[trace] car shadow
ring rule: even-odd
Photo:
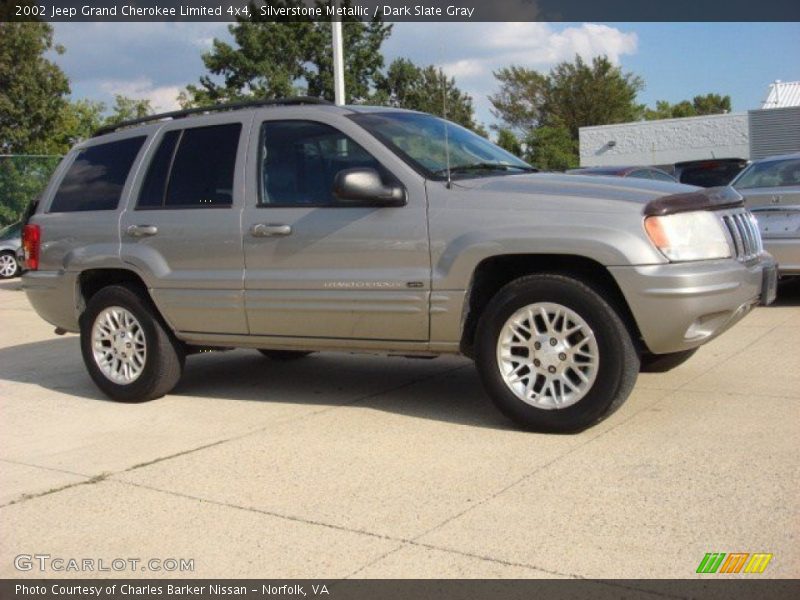
[[[776,301],[770,306],[783,307],[793,307],[800,306],[800,277],[793,277],[780,282],[778,287]]]
[[[472,363],[460,358],[421,360],[339,353],[317,353],[296,361],[281,362],[269,360],[255,351],[239,350],[188,356],[183,378],[169,396],[151,402],[164,402],[176,397],[199,397],[226,400],[314,405],[335,407],[353,404],[411,417],[500,430],[513,430],[514,426],[497,412],[483,391]],[[27,343],[0,349],[0,379],[39,386],[44,389],[96,401],[110,402],[93,384],[83,365],[77,335],[68,335],[57,339]]]
[[[6,280],[0,281],[0,290],[11,291],[21,291],[22,289],[21,279],[15,278],[16,279]]]

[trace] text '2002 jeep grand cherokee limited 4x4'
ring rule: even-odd
[[[77,145],[64,159],[24,228],[25,290],[36,311],[60,331],[80,331],[82,355],[92,379],[110,398],[138,402],[167,394],[179,381],[186,355],[203,348],[254,347],[273,359],[298,358],[320,349],[419,355],[461,353],[474,359],[487,392],[501,411],[525,428],[569,432],[590,426],[621,404],[630,393],[640,368],[665,370],[684,361],[699,347],[742,318],[755,304],[773,299],[776,279],[774,261],[764,253],[756,224],[733,189],[702,190],[673,183],[541,173],[471,131],[430,115],[398,109],[335,106],[306,98],[172,113],[128,123]]]

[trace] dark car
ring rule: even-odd
[[[703,187],[715,187],[728,185],[748,164],[748,160],[737,158],[728,158],[724,159],[708,159],[680,162],[674,164],[674,177],[682,183]]]
[[[592,167],[572,169],[567,171],[568,174],[594,175],[605,176],[630,177],[660,181],[677,182],[675,178],[663,170],[647,166],[619,166],[617,167]]]

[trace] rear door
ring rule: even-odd
[[[121,216],[121,256],[143,276],[157,305],[174,329],[185,332],[247,334],[243,292],[243,255],[240,222],[244,199],[244,165],[252,112],[244,115],[226,114],[185,122],[179,120],[166,124],[157,134],[147,160],[140,171],[128,208]]]
[[[319,111],[285,113],[279,109],[260,110],[253,126],[247,184],[252,185],[243,217],[243,227],[246,268],[246,310],[251,334],[271,336],[376,340],[419,341],[428,340],[428,309],[430,289],[430,260],[424,179],[353,122],[335,112],[322,122]],[[385,181],[399,182],[406,188],[407,205],[399,207],[350,206],[337,203],[332,194],[333,179],[341,169],[364,167],[378,169]]]

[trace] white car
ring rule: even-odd
[[[17,258],[17,253],[21,247],[21,223],[15,223],[4,228],[0,229],[0,279],[9,279],[17,276],[21,273],[21,268]]]

